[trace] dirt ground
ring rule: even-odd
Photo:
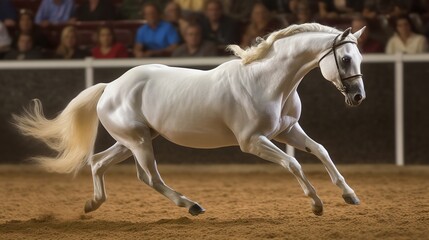
[[[429,239],[429,166],[419,166],[397,167],[389,165],[357,165],[339,166],[340,170],[361,199],[361,205],[353,206],[344,203],[340,191],[332,184],[322,165],[303,165],[304,170],[324,202],[324,215],[319,217],[311,213],[310,200],[304,196],[296,180],[286,171],[275,165],[160,165],[160,171],[167,184],[206,208],[206,213],[196,217],[189,215],[186,209],[176,207],[164,197],[137,180],[134,166],[130,163],[112,167],[105,176],[108,201],[95,212],[83,214],[84,202],[92,197],[92,182],[89,171],[85,170],[76,177],[47,173],[30,165],[0,165],[0,239]]]

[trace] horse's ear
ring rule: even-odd
[[[366,27],[365,25],[364,27],[363,27],[359,30],[352,34],[356,37],[357,40],[359,38],[364,31]]]
[[[341,35],[340,40],[342,40],[346,38],[351,32],[351,27],[347,28]]]

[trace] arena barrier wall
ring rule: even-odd
[[[429,164],[425,151],[429,146],[426,138],[429,134],[429,128],[425,125],[429,122],[427,89],[429,89],[429,54],[415,55],[397,55],[372,54],[364,56],[362,67],[367,98],[358,108],[350,108],[345,105],[343,96],[327,81],[323,79],[318,68],[306,76],[298,89],[303,105],[300,123],[309,136],[325,146],[335,163],[388,163],[400,165],[409,164]],[[143,64],[157,63],[201,69],[210,69],[233,58],[197,58],[181,59],[175,58],[108,60],[96,60],[89,58],[82,60],[58,61],[46,60],[40,61],[0,61],[0,103],[2,107],[0,114],[0,162],[6,163],[20,163],[32,155],[39,154],[55,154],[48,151],[46,147],[34,140],[20,136],[10,123],[12,113],[20,113],[23,107],[28,105],[33,98],[39,98],[43,102],[46,115],[52,117],[64,108],[70,100],[86,87],[101,82],[111,82],[131,67]],[[156,156],[159,163],[263,163],[261,159],[241,152],[238,147],[231,147],[209,150],[190,149],[173,144],[160,137],[154,143]],[[110,146],[113,141],[101,126],[96,145],[97,152]],[[300,162],[307,163],[319,162],[316,158],[309,154],[295,151],[295,156]]]

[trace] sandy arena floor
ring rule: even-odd
[[[339,189],[334,186],[321,165],[303,165],[304,169],[325,204],[324,215],[320,217],[313,215],[310,208],[310,200],[305,197],[293,176],[278,166],[270,165],[160,165],[160,171],[167,184],[205,207],[206,213],[197,217],[190,216],[185,209],[176,207],[164,197],[137,180],[134,165],[126,164],[113,167],[106,175],[106,186],[109,199],[100,209],[89,214],[83,214],[84,202],[92,197],[92,181],[88,170],[84,171],[74,179],[70,175],[49,174],[28,165],[22,166],[0,165],[0,239],[221,239],[429,239],[429,166],[412,166],[401,168],[387,165],[369,166],[352,165],[339,167],[348,182],[355,190],[362,202],[360,206],[352,206],[344,203]]]

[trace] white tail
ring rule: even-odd
[[[44,116],[41,102],[37,99],[33,100],[34,106],[30,109],[26,110],[22,116],[13,115],[13,119],[15,120],[15,124],[23,134],[36,138],[46,143],[49,147],[58,152],[58,157],[37,156],[33,158],[44,168],[49,171],[61,173],[69,173],[73,172],[76,174],[87,162],[92,153],[97,133],[98,121],[96,110],[97,103],[103,92],[107,84],[98,84],[84,90],[75,98],[66,107],[56,118],[49,120]]]

